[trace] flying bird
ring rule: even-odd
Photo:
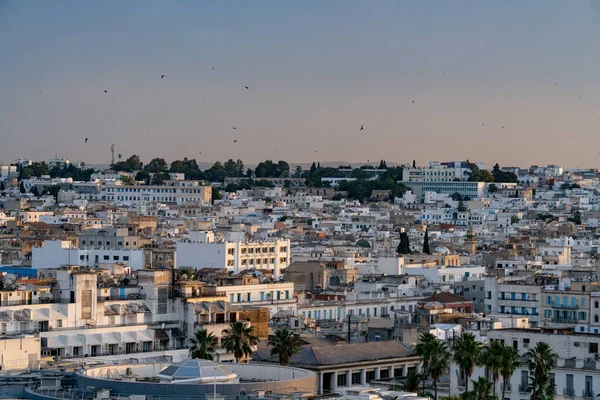
[[[245,89],[249,89],[249,87],[247,86],[245,86]]]
[[[161,75],[161,79],[164,79],[166,76],[167,75]]]
[[[234,143],[237,143],[239,141],[235,140],[234,139]]]
[[[364,130],[364,125],[362,125],[361,124],[360,131]]]
[[[413,99],[412,101],[413,105],[415,102]]]
[[[104,90],[104,93],[107,93],[107,90]]]
[[[85,141],[86,144],[88,142],[88,138],[86,136]]]
[[[237,127],[233,127],[234,131],[236,128]]]

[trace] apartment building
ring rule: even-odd
[[[542,286],[538,284],[532,284],[525,281],[505,281],[492,276],[484,276],[485,296],[485,312],[489,314],[496,314],[514,316],[525,316],[529,317],[530,327],[537,327],[540,322],[540,315],[543,315],[542,306],[540,299],[542,298]]]
[[[101,197],[102,200],[112,201],[121,204],[127,204],[133,206],[139,206],[144,203],[151,203],[155,202],[166,203],[173,203],[179,205],[196,203],[205,204],[210,204],[212,200],[212,186],[202,186],[196,181],[174,181],[171,186],[161,185],[124,185],[117,182],[111,183],[107,183],[102,186]]]
[[[523,354],[540,342],[548,343],[553,351],[558,355],[557,365],[550,374],[550,378],[555,388],[555,397],[577,400],[594,399],[600,387],[600,359],[599,354],[600,336],[586,333],[573,333],[571,329],[518,329],[507,329],[491,330],[487,333],[489,340],[498,340],[517,349],[519,354]],[[521,400],[530,396],[530,375],[526,363],[522,363],[512,376],[508,386],[505,399],[510,400]],[[450,373],[450,395],[458,395],[464,391],[464,378],[458,374]],[[486,370],[482,367],[476,367],[471,379],[476,380],[481,376],[486,376]],[[497,383],[496,393],[501,393],[502,387],[502,378]],[[451,371],[458,368],[453,361],[450,367]]]
[[[291,260],[290,239],[270,239],[262,241],[245,241],[243,233],[236,235],[231,235],[226,239],[216,241],[214,233],[210,232],[190,232],[186,241],[177,241],[176,250],[177,265],[183,267],[190,267],[199,269],[207,267],[216,268],[226,267],[230,271],[237,273],[247,269],[263,269],[272,271],[274,278],[278,279],[285,271]]]
[[[111,264],[118,263],[123,264],[131,268],[131,270],[136,270],[144,268],[143,258],[143,250],[138,248],[82,247],[78,248],[68,241],[54,240],[45,240],[41,246],[32,247],[32,267],[36,269],[52,268],[56,268],[67,265],[75,265],[89,267],[96,267],[106,264]]]

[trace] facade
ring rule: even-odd
[[[212,268],[219,268],[226,267],[228,271],[238,273],[247,269],[263,269],[271,271],[276,279],[284,273],[291,260],[290,241],[285,239],[275,239],[255,242],[251,241],[235,240],[231,241],[227,240],[219,242],[214,241],[214,235],[208,233],[202,237],[198,236],[190,236],[191,240],[185,241],[178,241],[176,247],[176,255],[177,265],[183,267],[190,267],[199,269],[207,267]]]
[[[212,186],[200,186],[197,181],[174,181],[173,186],[155,185],[124,185],[116,183],[107,183],[102,186],[101,195],[101,199],[122,204],[129,204],[133,206],[139,206],[144,203],[173,203],[178,205],[195,203],[204,204],[210,204],[212,200]]]
[[[135,248],[104,248],[104,246],[82,248],[78,248],[72,245],[70,241],[50,240],[46,240],[41,247],[32,247],[32,267],[36,269],[51,268],[56,268],[67,265],[77,265],[87,267],[97,267],[104,265],[119,263],[127,266],[134,270],[138,270],[144,268],[144,263],[143,250]]]
[[[555,398],[565,398],[577,400],[592,399],[596,397],[600,383],[600,362],[598,354],[598,347],[600,343],[600,336],[588,334],[572,334],[571,329],[562,330],[526,329],[502,329],[488,331],[489,340],[499,340],[516,348],[520,354],[524,354],[539,342],[546,342],[558,356],[557,367],[552,370],[551,379],[555,386]],[[528,369],[526,364],[522,364],[512,376],[506,395],[506,399],[515,400],[526,398],[530,395],[530,378]],[[459,374],[450,373],[450,395],[459,395],[464,389],[464,379],[459,378]],[[471,380],[476,380],[481,376],[486,376],[483,367],[476,367]],[[501,394],[501,378],[497,385],[496,392]],[[450,369],[457,369],[456,365],[452,363]]]
[[[370,381],[406,376],[409,369],[419,368],[420,359],[410,348],[396,341],[379,342],[359,343],[349,344],[345,343],[306,347],[297,354],[291,357],[288,365],[317,372],[318,392],[325,394],[335,392],[341,389],[356,386],[366,386]],[[262,362],[279,363],[278,356],[270,356],[270,350],[260,350],[253,355],[253,360]]]

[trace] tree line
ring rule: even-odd
[[[233,354],[236,362],[251,356],[252,352],[252,346],[256,346],[259,342],[259,338],[256,335],[254,327],[244,322],[232,322],[229,327],[222,331],[221,347],[227,351]],[[297,354],[301,349],[302,343],[298,335],[286,329],[279,329],[274,332],[274,337],[267,343],[271,348],[271,356],[278,355],[280,365],[287,365],[293,355]],[[213,360],[216,350],[219,346],[217,337],[205,330],[197,330],[190,339],[191,346],[189,350],[189,355],[191,358]]]
[[[554,386],[550,377],[551,371],[556,365],[557,356],[546,342],[540,342],[521,356],[514,347],[506,345],[498,340],[494,340],[485,346],[476,340],[474,335],[470,333],[463,334],[451,349],[446,343],[439,340],[431,333],[422,334],[416,349],[417,354],[422,357],[422,368],[420,374],[413,370],[411,378],[412,387],[405,389],[409,391],[418,391],[419,380],[422,381],[421,395],[425,393],[425,380],[430,377],[433,381],[435,400],[437,400],[437,384],[440,378],[448,368],[452,359],[465,377],[465,392],[460,396],[460,400],[491,400],[498,399],[496,392],[496,384],[502,377],[502,393],[500,398],[504,399],[512,376],[521,365],[526,365],[530,375],[527,387],[522,390],[531,393],[530,400],[541,400],[552,399],[554,392]],[[473,389],[469,390],[469,382],[476,366],[483,366],[491,373],[491,381],[484,377],[479,377],[473,384]]]

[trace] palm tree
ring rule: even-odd
[[[481,353],[481,357],[480,362],[483,366],[487,367],[492,374],[493,387],[493,391],[494,397],[496,394],[496,386],[498,379],[499,381],[500,370],[502,366],[502,360],[504,349],[504,344],[498,340],[493,340],[490,344],[484,347]]]
[[[517,350],[510,346],[504,345],[503,349],[500,372],[502,376],[503,380],[502,391],[502,399],[504,399],[506,390],[508,386],[508,383],[516,370],[520,365],[520,357]]]
[[[493,400],[497,399],[495,395],[491,395],[490,392],[492,388],[492,382],[488,379],[484,377],[479,377],[477,381],[473,381],[473,391],[467,392],[462,395],[463,400]]]
[[[190,358],[200,359],[213,360],[213,356],[215,349],[218,344],[218,339],[211,333],[209,333],[205,330],[197,330],[190,339],[192,346],[189,351]]]
[[[251,346],[254,346],[258,344],[259,340],[255,334],[255,330],[253,326],[248,326],[247,323],[241,322],[232,322],[229,328],[222,331],[223,337],[221,341],[224,348],[228,351],[233,353],[237,363],[242,358],[250,356],[252,352]]]
[[[279,359],[280,365],[284,366],[288,364],[290,358],[301,350],[301,343],[298,335],[286,329],[279,329],[275,331],[275,337],[267,343],[271,348],[271,355],[279,355]]]
[[[432,378],[434,382],[434,396],[435,400],[437,400],[437,383],[439,379],[449,366],[449,361],[451,358],[451,354],[447,344],[443,342],[437,340],[431,344],[429,359],[429,364],[428,366],[429,374]]]
[[[419,375],[416,370],[417,369],[412,368],[414,369],[409,369],[406,376],[405,381],[403,382],[401,390],[407,392],[417,392],[419,388]]]
[[[531,400],[540,400],[548,398],[551,399],[554,393],[554,388],[550,380],[550,372],[556,365],[557,356],[546,342],[538,342],[534,348],[527,351],[526,355],[528,358],[528,368],[531,375],[530,377],[532,393],[530,397]]]
[[[458,341],[454,348],[454,360],[462,371],[464,372],[466,379],[465,391],[468,391],[468,385],[475,366],[479,363],[480,359],[481,350],[483,346],[481,342],[476,341],[474,335],[470,333],[465,333]]]
[[[437,340],[436,336],[430,333],[423,333],[419,339],[419,343],[416,347],[416,353],[421,357],[422,365],[422,375],[421,373],[422,381],[422,388],[423,394],[425,391],[425,382],[428,376],[428,368],[432,346]]]

